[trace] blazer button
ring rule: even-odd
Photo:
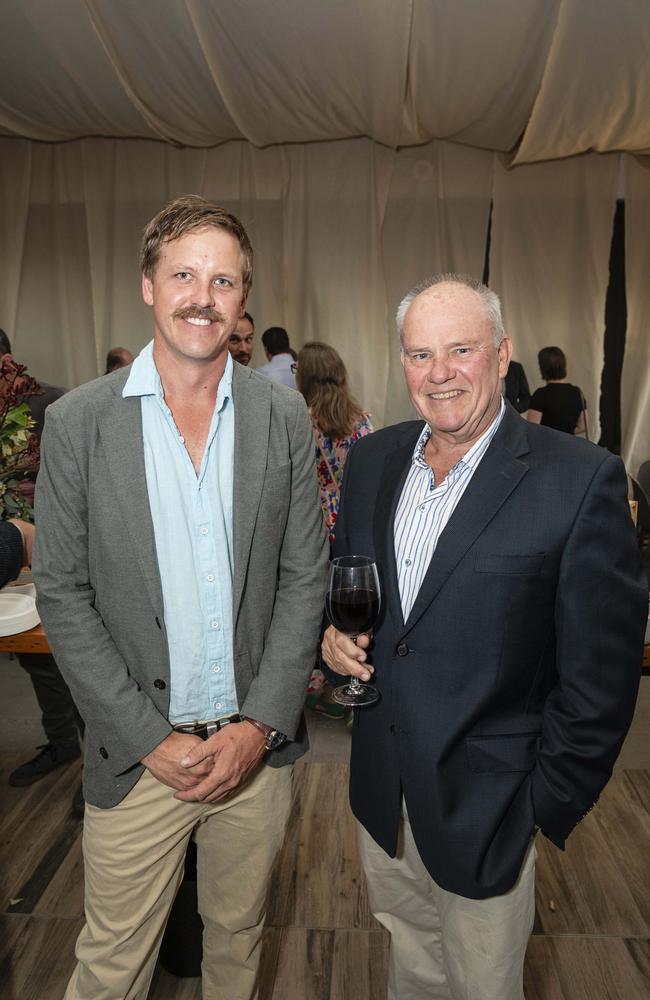
[[[166,684],[164,680],[160,679],[156,679],[153,683],[154,683],[154,687],[159,690],[163,690],[166,688]]]
[[[408,655],[409,651],[409,646],[405,643],[400,643],[396,649],[397,655],[401,657]]]
[[[107,751],[104,747],[99,747],[99,752],[102,758],[107,759],[108,759],[109,755]]]

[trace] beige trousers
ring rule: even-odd
[[[404,807],[396,858],[392,859],[381,849],[359,823],[357,827],[359,849],[368,884],[370,907],[375,917],[391,933],[388,1000],[523,1000],[523,963],[528,940],[534,922],[534,881],[536,852],[532,841],[525,857],[517,883],[507,894],[482,900],[473,900],[450,893],[436,884],[421,861]]]
[[[83,837],[86,923],[77,940],[76,955],[78,962],[65,994],[65,1000],[146,1000],[167,918],[183,875],[185,851],[193,833],[197,844],[197,878],[199,911],[203,920],[203,1000],[249,1000],[257,996],[256,975],[260,954],[268,876],[283,839],[290,808],[292,767],[272,768],[264,765],[235,793],[218,803],[189,803],[175,800],[174,791],[145,771],[133,790],[115,807],[105,810],[86,805]]]

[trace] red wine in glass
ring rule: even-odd
[[[376,563],[368,557],[355,555],[335,558],[331,563],[326,608],[328,616],[333,626],[354,640],[361,634],[371,630],[379,615],[381,597]],[[331,695],[335,701],[346,706],[362,706],[374,703],[380,697],[376,688],[351,677],[347,683],[334,689]]]

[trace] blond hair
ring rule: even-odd
[[[246,296],[251,289],[253,274],[253,250],[247,234],[241,222],[234,216],[221,207],[196,195],[187,195],[176,199],[164,207],[147,225],[143,234],[140,257],[141,270],[146,277],[152,278],[163,244],[176,240],[191,231],[205,227],[212,227],[226,231],[235,237],[239,243],[242,261],[243,290]]]

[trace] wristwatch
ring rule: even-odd
[[[270,751],[279,747],[286,739],[286,735],[270,726],[263,723],[258,720],[248,717],[244,717],[244,721],[248,721],[264,735],[265,739],[265,744],[266,750]]]

